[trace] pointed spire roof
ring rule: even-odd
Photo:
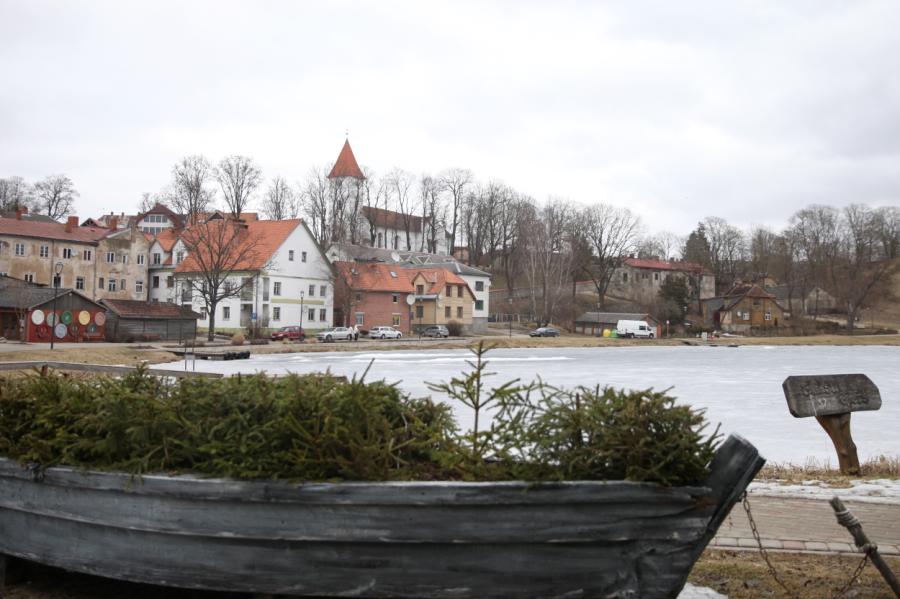
[[[327,178],[332,178],[351,177],[359,179],[365,179],[365,178],[356,160],[348,140],[346,139],[339,156]]]

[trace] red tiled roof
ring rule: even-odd
[[[148,302],[133,300],[124,300],[104,299],[100,302],[111,310],[111,311],[124,318],[199,318],[200,315],[188,309],[174,304],[155,302]]]
[[[372,262],[368,263],[361,263],[340,261],[333,263],[343,278],[353,290],[364,291],[380,291],[406,293],[413,293],[413,287],[407,271],[396,265]]]
[[[156,239],[160,244],[163,250],[170,253],[178,239],[178,235],[173,228],[166,228],[156,234]]]
[[[0,218],[0,234],[16,236],[40,238],[85,243],[95,243],[110,233],[110,230],[104,227],[88,227],[74,226],[70,232],[66,231],[67,224]]]
[[[353,177],[359,179],[366,179],[356,161],[348,140],[346,140],[341,150],[337,160],[327,178]]]
[[[431,284],[429,291],[432,294],[441,293],[447,284],[465,286],[468,290],[468,283],[454,273],[444,268],[418,268],[410,271],[410,281],[414,281],[418,273],[422,274],[427,282]],[[469,291],[474,298],[474,294],[469,288]]]
[[[379,208],[363,206],[362,210],[364,217],[368,219],[370,223],[384,228],[405,231],[406,225],[406,220],[403,213],[396,212]],[[410,233],[418,233],[422,231],[422,217],[409,215]],[[405,237],[401,236],[401,242],[405,244]]]
[[[300,218],[275,221],[252,221],[243,225],[227,220],[213,221],[186,229],[182,234],[183,240],[190,240],[192,234],[204,234],[204,227],[213,232],[218,227],[230,227],[222,238],[226,247],[235,247],[236,257],[252,243],[253,247],[241,261],[231,266],[233,270],[259,270],[267,263],[287,238],[301,223]],[[184,261],[176,267],[175,273],[198,272],[202,269],[195,256],[189,252]],[[207,251],[216,249],[215,244],[210,244],[214,247],[206,247]]]
[[[678,261],[666,261],[655,259],[628,258],[624,261],[627,266],[635,268],[643,268],[657,270],[663,270],[687,272],[698,272],[709,273],[701,265],[692,262]]]

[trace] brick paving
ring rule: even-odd
[[[835,553],[856,552],[850,533],[838,524],[830,504],[826,500],[799,499],[750,495],[750,504],[764,548],[777,550]],[[865,532],[883,555],[900,555],[900,504],[879,504],[845,501],[846,506],[860,521]],[[744,549],[757,547],[742,505],[738,503],[720,527],[711,547]]]

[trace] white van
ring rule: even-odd
[[[655,335],[655,328],[650,326],[646,321],[628,320],[618,320],[616,328],[617,336],[628,338],[647,338],[652,339]]]

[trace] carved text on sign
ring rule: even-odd
[[[878,410],[881,406],[880,394],[876,386],[866,375],[859,374],[839,375],[790,376],[784,381],[783,388],[791,414],[798,417],[822,416],[869,410]]]

